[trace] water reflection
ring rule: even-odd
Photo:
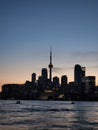
[[[95,116],[98,114],[98,110],[96,108],[98,105],[98,103],[94,102],[76,102],[76,104],[74,106],[75,111],[76,109],[75,116],[74,118],[77,119],[77,122],[75,122],[79,128],[94,129],[94,128],[98,129],[98,116]],[[74,123],[73,126],[75,126]],[[94,126],[95,124],[95,128]]]
[[[26,129],[30,130],[31,129],[54,129],[58,130],[63,129],[70,130],[75,128],[75,130],[78,129],[95,129],[97,130],[98,128],[98,102],[75,102],[75,104],[71,104],[71,102],[63,101],[21,101],[21,104],[15,104],[14,101],[2,101],[2,103],[0,103],[0,129],[3,128],[4,128],[7,130],[8,130],[7,127],[11,128],[15,129],[14,128],[26,130]]]

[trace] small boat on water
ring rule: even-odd
[[[72,100],[71,104],[75,104]]]
[[[20,100],[19,100],[15,102],[17,103],[15,104],[20,104]]]

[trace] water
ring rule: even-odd
[[[98,102],[81,102],[75,101],[75,104],[72,104],[71,101],[21,101],[21,103],[17,105],[15,100],[0,100],[0,130],[98,130]]]

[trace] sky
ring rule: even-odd
[[[52,47],[53,61],[53,76],[57,76],[61,78],[62,75],[67,75],[69,81],[67,82],[74,81],[74,68],[75,64],[79,64],[82,66],[86,67],[86,76],[96,76],[96,85],[98,85],[98,0],[0,0],[0,88],[3,84],[12,83],[19,83],[19,84],[23,83],[27,80],[31,81],[31,75],[34,71],[37,75],[37,77],[41,75],[41,68],[48,68],[50,51],[50,47]]]

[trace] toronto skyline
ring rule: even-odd
[[[47,68],[49,72],[48,64],[49,66],[50,46],[52,49],[53,76],[57,75],[60,79],[62,75],[67,75],[69,81],[67,82],[74,81],[74,64],[80,64],[86,67],[86,75],[91,76],[96,76],[96,85],[98,85],[98,0],[0,0],[0,92],[2,84],[11,83],[18,83],[22,84],[27,80],[31,81],[31,75],[34,71],[37,75],[37,77],[41,75],[41,68]]]

